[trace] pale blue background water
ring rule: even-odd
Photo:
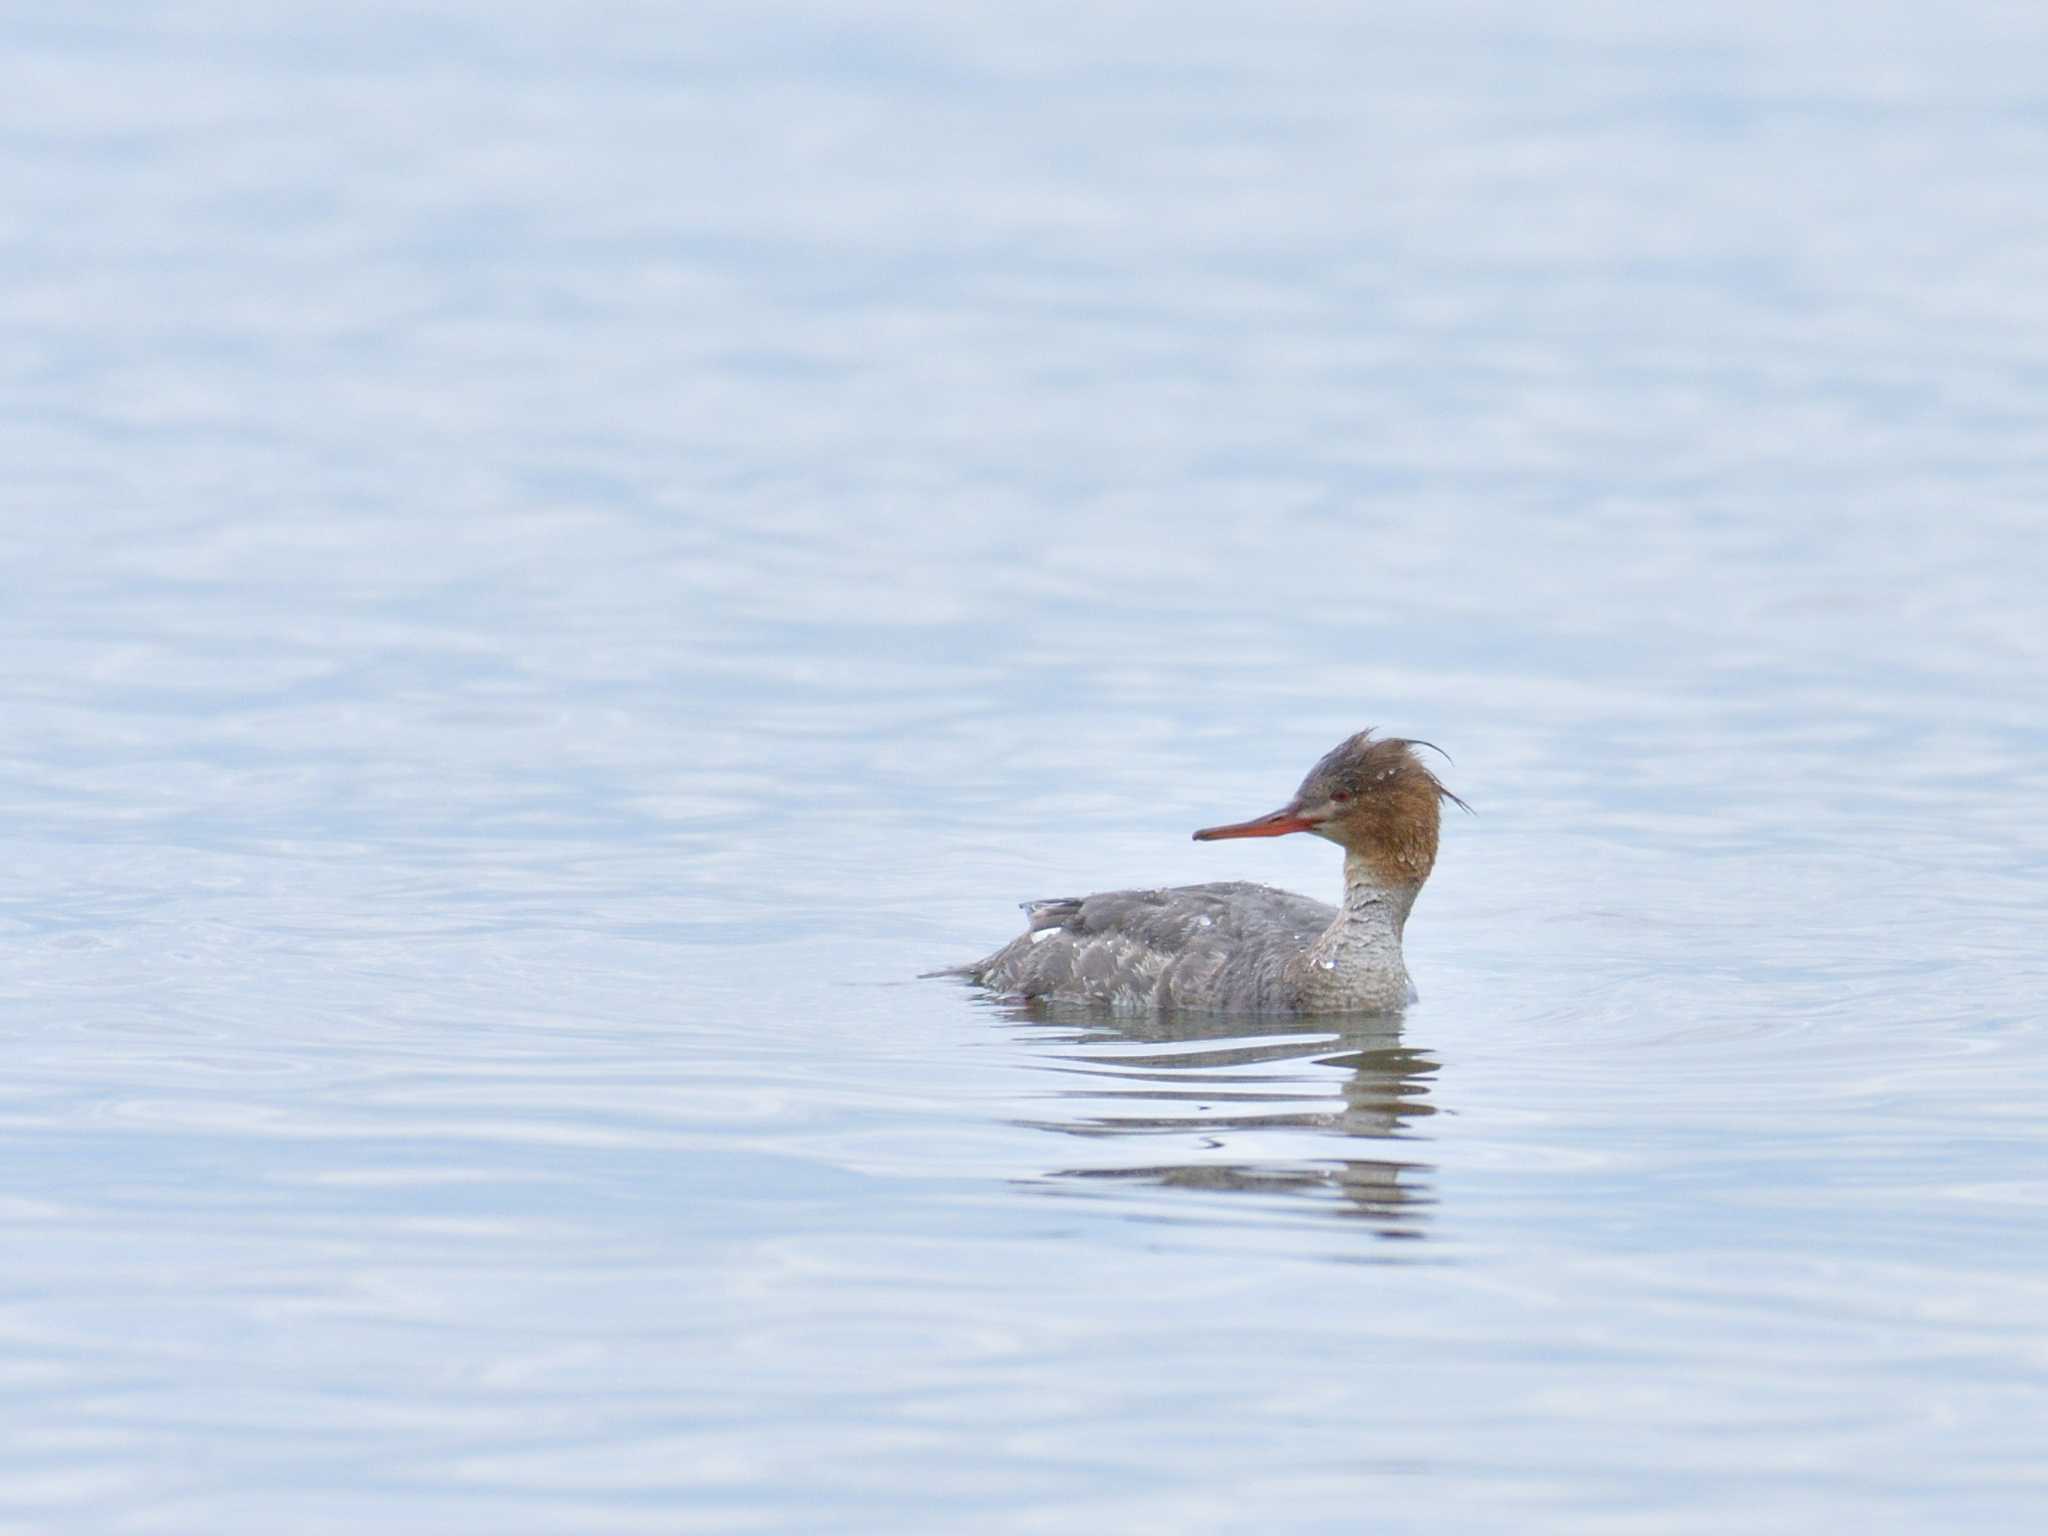
[[[1410,1531],[2033,1530],[2048,1494],[2048,820],[2048,522],[2048,14],[2035,6],[1166,6],[444,4],[419,6],[31,5],[2,19],[0,785],[12,849],[0,887],[0,1523],[19,1532]],[[1025,897],[1233,876],[1334,893],[1323,844],[1192,846],[1192,826],[1269,809],[1331,741],[1367,722],[1444,743],[1465,797],[1410,935],[1420,1006],[1346,1031],[1035,1016],[915,974],[993,948]]]

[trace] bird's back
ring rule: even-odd
[[[962,972],[985,985],[1010,994],[1145,1009],[1165,1007],[1255,1011],[1289,1010],[1298,1005],[1289,968],[1336,916],[1335,909],[1309,898],[1252,883],[1224,882],[1163,889],[1133,890],[1025,903],[1031,922],[1024,935]]]

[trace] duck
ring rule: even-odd
[[[1418,996],[1402,955],[1406,923],[1437,857],[1443,802],[1471,808],[1442,784],[1416,751],[1434,744],[1363,729],[1317,760],[1287,803],[1263,816],[1196,830],[1199,843],[1309,833],[1343,849],[1343,898],[1338,906],[1243,880],[1022,902],[1028,921],[1024,932],[987,957],[946,971],[1008,997],[1102,1006],[1121,1012],[1198,1010],[1264,1014],[1384,1012],[1402,1009]]]

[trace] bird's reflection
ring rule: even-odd
[[[1106,1156],[1050,1170],[1045,1177],[1069,1188],[1083,1182],[1320,1198],[1328,1210],[1366,1223],[1384,1238],[1423,1238],[1433,1198],[1430,1164],[1390,1155],[1413,1143],[1415,1123],[1435,1113],[1426,1093],[1437,1063],[1403,1043],[1399,1016],[1261,1017],[1158,1015],[1126,1017],[1070,1006],[1007,1002],[998,1005],[1017,1023],[1058,1031],[1047,1038],[1049,1066],[1070,1080],[1048,1094],[1060,1110],[1029,1125],[1099,1144]]]

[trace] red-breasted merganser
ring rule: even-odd
[[[1405,920],[1436,859],[1442,799],[1469,809],[1410,750],[1430,743],[1374,736],[1367,729],[1338,745],[1313,767],[1288,805],[1263,817],[1196,831],[1198,841],[1311,832],[1345,848],[1342,908],[1243,881],[1026,902],[1029,929],[994,955],[953,971],[1005,994],[1134,1009],[1196,1009],[1270,1013],[1375,1011],[1398,1008],[1416,996],[1401,956]]]

